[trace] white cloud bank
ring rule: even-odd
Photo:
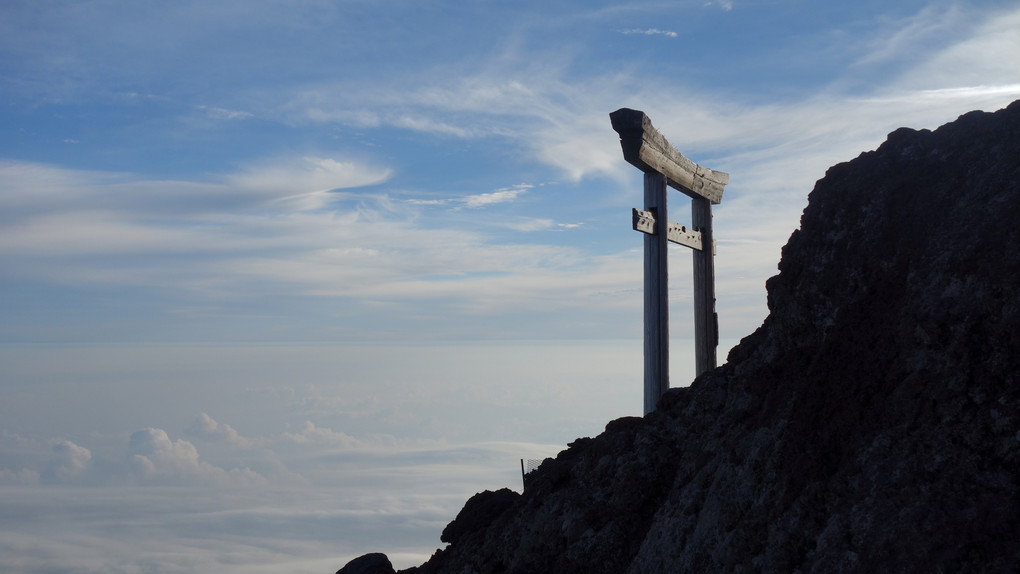
[[[128,447],[129,464],[136,478],[144,484],[194,485],[199,484],[216,484],[220,485],[239,484],[245,485],[266,483],[265,478],[248,468],[225,470],[199,459],[198,451],[193,444],[182,439],[172,442],[167,433],[161,429],[147,428],[132,433]]]
[[[223,442],[231,446],[244,449],[251,448],[252,444],[249,440],[241,436],[237,431],[227,424],[220,424],[205,413],[201,413],[195,417],[190,426],[186,429],[185,434],[209,441],[214,442]]]
[[[152,427],[131,433],[124,465],[118,466],[69,440],[39,441],[0,431],[0,461],[33,459],[54,473],[40,484],[38,472],[0,470],[0,572],[43,572],[72,570],[89,573],[150,571],[154,572],[297,573],[334,570],[352,558],[382,544],[400,568],[421,563],[440,545],[437,535],[478,486],[521,488],[516,457],[541,458],[554,454],[560,447],[520,443],[490,443],[473,445],[414,447],[392,445],[381,448],[362,441],[351,450],[352,437],[309,421],[298,433],[283,432],[249,441],[279,448],[277,453],[265,448],[244,450],[253,466],[282,465],[300,473],[299,480],[268,479],[246,469],[226,471],[222,460],[205,461],[194,444]],[[202,414],[189,427],[220,442],[244,438],[225,430],[233,427]],[[78,485],[79,474],[90,472],[107,473],[104,481]]]
[[[26,438],[0,429],[0,485],[73,484],[88,480],[92,470],[91,465],[93,454],[89,449],[65,439],[40,440]]]
[[[52,450],[56,458],[49,470],[56,479],[62,482],[67,482],[84,472],[87,469],[93,454],[87,449],[67,440],[60,440],[53,445]]]

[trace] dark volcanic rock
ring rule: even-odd
[[[440,537],[441,542],[454,544],[459,542],[472,534],[484,530],[494,520],[513,504],[520,495],[510,489],[504,488],[497,491],[485,491],[470,498],[454,520],[445,528]]]
[[[527,491],[461,530],[461,516],[449,528],[451,545],[410,573],[473,573],[878,572],[1013,572],[1020,561],[1020,248],[1020,102],[995,113],[972,112],[934,131],[897,129],[879,149],[829,169],[812,192],[800,224],[783,251],[779,274],[767,282],[770,314],[761,327],[732,350],[726,364],[684,388],[671,389],[648,417],[615,420],[595,439],[581,439],[530,475]]]
[[[370,553],[356,558],[339,570],[336,574],[396,574],[391,563],[386,555],[381,553]]]

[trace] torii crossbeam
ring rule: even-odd
[[[640,111],[623,108],[610,114],[613,129],[620,135],[624,159],[644,172],[645,210],[633,209],[633,228],[644,233],[644,414],[654,411],[660,397],[669,387],[669,345],[667,244],[671,241],[691,248],[693,252],[696,375],[717,367],[718,321],[715,309],[714,268],[715,243],[713,239],[711,205],[720,203],[724,187],[729,181],[728,174],[702,167],[682,155],[653,126],[647,115]],[[668,221],[667,214],[667,184],[692,198],[692,223],[689,227]]]

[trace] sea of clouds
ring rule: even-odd
[[[521,490],[520,459],[552,457],[576,437],[597,434],[615,417],[641,414],[641,341],[590,341],[404,345],[5,345],[0,350],[5,401],[0,406],[0,571],[33,573],[332,572],[353,557],[371,551],[386,551],[398,568],[419,564],[441,546],[438,535],[472,493],[506,487]]]

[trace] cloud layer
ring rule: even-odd
[[[313,569],[335,568],[382,540],[402,567],[422,562],[439,545],[438,534],[478,483],[520,486],[515,457],[543,457],[555,453],[556,447],[519,443],[410,447],[359,439],[307,421],[300,432],[248,438],[203,413],[195,418],[188,431],[215,453],[215,444],[228,448],[213,456],[227,462],[237,456],[270,471],[266,477],[248,468],[225,468],[201,456],[195,444],[151,427],[132,432],[118,461],[92,457],[90,450],[67,440],[39,442],[5,432],[0,439],[0,495],[0,570],[38,573],[72,567],[84,572],[150,571],[303,572]]]

